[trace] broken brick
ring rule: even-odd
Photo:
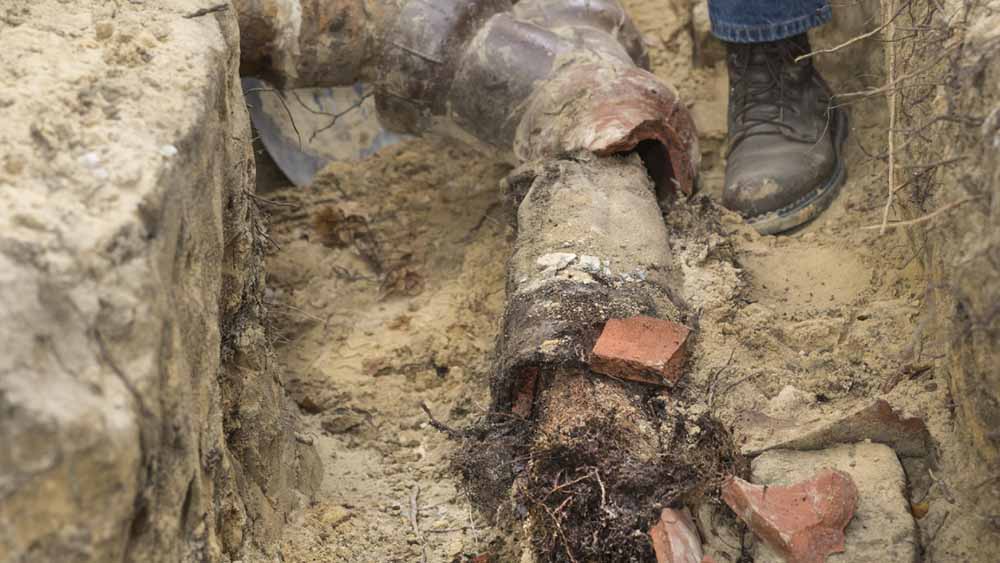
[[[658,563],[702,563],[703,557],[701,541],[694,523],[687,509],[678,510],[668,508],[662,510],[660,520],[649,532]]]
[[[829,558],[831,561],[858,563],[915,563],[920,560],[920,544],[916,524],[909,512],[906,477],[904,470],[892,448],[887,445],[861,442],[812,451],[770,450],[752,461],[751,482],[769,487],[793,484],[811,478],[822,468],[839,470],[849,474],[858,492],[858,500],[853,517],[845,530],[846,540],[845,551]],[[784,563],[785,559],[761,541],[753,549],[753,563]]]
[[[745,439],[741,449],[745,455],[754,455],[770,449],[814,450],[837,444],[861,442],[866,440],[889,445],[901,456],[922,457],[928,454],[931,441],[924,421],[915,417],[907,417],[892,407],[887,401],[880,399],[853,409],[840,408],[829,413],[817,412],[817,409],[809,409],[797,420],[773,418],[757,414],[753,420],[743,420],[737,426]]]
[[[624,379],[662,385],[671,385],[677,382],[681,376],[687,353],[686,344],[690,329],[682,325],[670,321],[643,316],[638,316],[625,319],[608,319],[592,353],[591,366],[595,372]]]
[[[799,563],[824,563],[828,554],[844,551],[844,530],[853,516],[858,500],[857,488],[849,475],[839,470],[822,469],[810,480],[787,486],[766,486],[754,485],[736,477],[730,477],[722,487],[722,498],[759,538],[788,561]]]

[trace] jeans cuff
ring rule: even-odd
[[[829,5],[825,5],[814,13],[780,22],[749,26],[723,22],[712,18],[711,25],[711,32],[718,38],[723,41],[735,43],[756,43],[776,41],[798,35],[828,22],[832,17],[832,12]]]

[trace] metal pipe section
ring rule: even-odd
[[[516,164],[580,150],[602,155],[631,152],[644,144],[649,170],[660,189],[693,192],[699,155],[693,121],[674,90],[640,67],[649,60],[636,28],[616,0],[591,1],[523,0],[511,9],[505,0],[438,0],[429,17],[426,1],[410,0],[402,8],[395,31],[389,34],[379,63],[376,100],[381,119],[391,128],[415,134],[431,130],[483,143],[496,154]]]
[[[260,78],[280,88],[316,86],[345,86],[360,81],[370,81],[382,34],[386,31],[388,21],[394,21],[397,4],[395,0],[233,0],[240,29],[241,75]]]
[[[649,70],[649,57],[637,27],[617,0],[523,0],[515,5],[513,12],[515,18],[551,30],[561,36],[572,41],[578,49],[593,49],[597,50],[614,49],[603,36],[610,35],[626,52],[636,65],[645,70]]]
[[[242,63],[244,74],[256,74],[283,86],[338,86],[363,81],[374,82],[380,120],[390,129],[416,134],[434,131],[482,144],[503,159],[518,163],[581,150],[603,155],[640,151],[659,189],[693,192],[699,156],[693,120],[673,90],[644,69],[649,60],[637,29],[617,0],[522,0],[515,6],[507,0],[235,0],[241,27]]]

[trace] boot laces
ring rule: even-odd
[[[785,131],[794,134],[795,128],[784,120],[785,112],[799,114],[800,110],[794,103],[801,85],[788,84],[789,80],[787,65],[793,64],[790,49],[782,42],[741,45],[742,50],[732,72],[734,80],[733,88],[736,110],[733,116],[734,128],[730,136],[730,152],[742,141],[752,136],[781,134]]]

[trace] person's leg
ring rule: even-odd
[[[801,34],[830,20],[832,14],[827,0],[708,0],[712,33],[722,41],[734,43],[756,43],[776,41]]]
[[[841,110],[832,109],[830,89],[815,70],[810,59],[795,61],[796,57],[810,52],[807,30],[830,20],[831,14],[826,0],[708,0],[713,33],[725,41],[730,82],[729,134],[723,204],[741,214],[762,233],[776,233],[796,227],[812,219],[830,204],[846,174],[840,152],[846,131],[846,118]]]

